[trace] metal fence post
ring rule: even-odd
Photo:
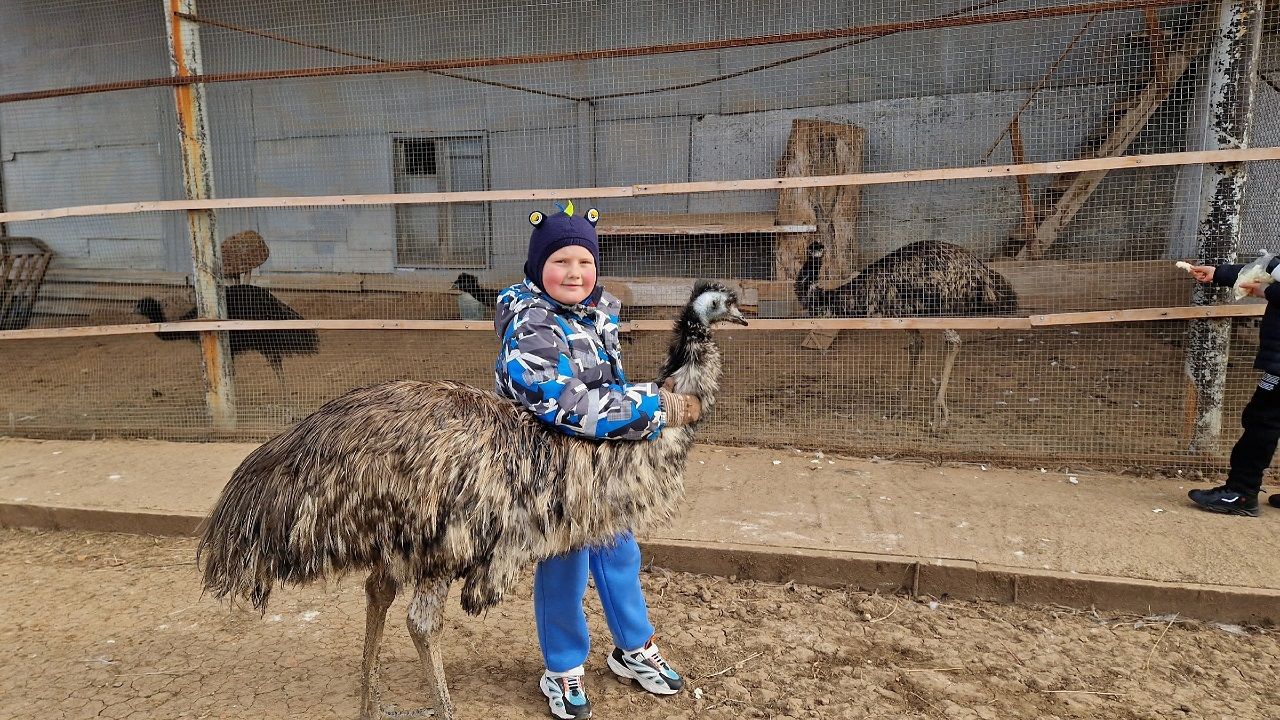
[[[209,139],[204,88],[201,84],[174,85],[185,194],[188,199],[208,199],[214,194],[208,145]],[[221,270],[214,212],[206,210],[187,211],[193,270],[192,278],[198,316],[202,319],[227,319],[225,295],[221,286]],[[231,430],[237,424],[232,362],[227,331],[199,333],[206,387],[206,402],[215,430]],[[176,13],[195,14],[196,0],[163,0],[165,4],[166,29],[172,74],[178,78],[203,73],[198,27],[180,17]]]

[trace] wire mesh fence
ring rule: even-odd
[[[553,199],[599,209],[603,283],[624,301],[624,320],[673,318],[698,276],[730,281],[751,316],[767,319],[1029,316],[1227,303],[1222,294],[1197,298],[1175,259],[1246,260],[1275,245],[1277,161],[1123,163],[1164,154],[1278,146],[1275,33],[1260,4],[1171,0],[854,3],[819,1],[434,3],[61,2],[22,0],[0,7],[0,217],[6,236],[38,238],[53,254],[20,329],[93,328],[200,318],[198,292],[218,284],[229,320],[480,320],[479,329],[390,330],[299,328],[226,333],[234,422],[219,426],[207,392],[208,353],[183,329],[48,338],[11,333],[0,338],[0,433],[39,436],[265,437],[354,385],[401,377],[454,379],[489,387],[496,350],[490,292],[521,279],[530,210],[553,212]],[[1192,319],[1111,323],[1092,317],[978,329],[773,326],[725,331],[726,389],[702,437],[720,443],[797,445],[865,454],[1152,465],[1213,463],[1237,432],[1233,419],[1254,383],[1255,320],[1234,318],[1217,378],[1195,384],[1185,368],[1208,350],[1187,332]],[[805,178],[1118,159],[1092,172],[981,173],[924,181],[912,176],[804,185]],[[667,334],[649,329],[628,333],[623,358],[632,379],[649,379],[660,363]],[[250,201],[203,211],[124,207],[32,216],[34,210],[191,199]],[[1196,429],[1215,393],[1222,393],[1222,430],[1204,444]],[[1245,187],[1222,195],[1244,168]]]

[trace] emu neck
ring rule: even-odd
[[[665,363],[660,374],[661,379],[673,378],[676,392],[698,396],[705,412],[714,403],[717,392],[721,365],[719,349],[713,340],[710,329],[689,307],[677,322]]]

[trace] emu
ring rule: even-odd
[[[278,380],[282,399],[287,398],[286,378],[283,369],[283,358],[288,356],[317,354],[318,350],[318,338],[315,330],[301,329],[284,330],[252,330],[230,331],[229,344],[233,358],[245,352],[256,352],[263,356]],[[225,287],[228,318],[232,320],[301,320],[302,316],[267,290],[254,285],[238,284]],[[144,297],[136,304],[134,312],[155,323],[167,322],[162,306],[154,297]],[[155,333],[159,338],[166,341],[185,339],[194,342],[199,342],[199,333],[186,331]],[[179,321],[196,320],[197,310],[193,308],[180,317]]]
[[[244,597],[264,613],[274,584],[301,584],[348,571],[366,570],[367,622],[361,673],[361,717],[370,720],[376,715],[375,681],[377,654],[388,608],[402,587],[413,587],[406,623],[435,696],[437,717],[453,718],[440,652],[443,605],[452,581],[462,579],[461,605],[472,616],[500,603],[522,569],[535,561],[612,539],[624,531],[639,532],[669,518],[683,493],[683,472],[697,423],[665,430],[650,442],[602,442],[570,437],[546,425],[517,404],[490,392],[455,383],[401,380],[357,389],[333,400],[251,453],[235,471],[209,516],[196,555],[203,564],[203,584],[215,597]],[[731,289],[706,281],[698,283],[677,322],[659,382],[670,380],[676,392],[700,396],[705,413],[714,404],[721,371],[721,355],[709,329],[718,321],[746,324]]]
[[[796,296],[811,316],[868,317],[928,317],[1002,315],[1017,314],[1018,298],[1007,279],[960,246],[935,240],[924,240],[905,245],[865,267],[853,280],[838,288],[827,290],[817,285],[824,254],[823,243],[815,242],[808,247],[808,258],[797,275],[794,286]],[[934,401],[930,426],[935,432],[944,429],[950,419],[946,401],[948,381],[961,346],[961,338],[955,330],[947,329],[944,334],[948,348]],[[923,338],[919,330],[911,330],[908,348],[907,395],[912,395]]]
[[[469,273],[461,273],[451,285],[452,289],[459,291],[458,302],[460,316],[464,319],[483,319],[487,313],[494,310],[499,291],[481,286],[476,276]]]

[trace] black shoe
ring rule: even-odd
[[[1210,489],[1193,489],[1188,492],[1189,498],[1198,506],[1208,511],[1226,514],[1255,517],[1259,515],[1256,494],[1241,492],[1224,485]]]
[[[1270,495],[1268,500],[1269,504],[1273,507],[1280,508],[1280,493]]]

